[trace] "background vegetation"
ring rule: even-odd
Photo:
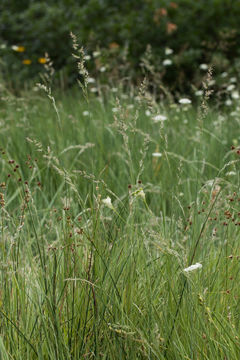
[[[109,75],[116,76],[117,69],[123,62],[128,69],[128,75],[136,81],[141,73],[139,65],[148,45],[151,45],[153,61],[161,74],[161,80],[177,90],[189,89],[189,83],[199,84],[200,74],[199,65],[203,63],[212,64],[216,75],[225,71],[230,67],[239,71],[240,61],[240,25],[238,20],[240,16],[240,5],[238,1],[230,0],[209,0],[205,1],[179,0],[174,1],[162,0],[115,1],[111,0],[87,0],[29,1],[2,0],[0,6],[0,24],[1,58],[4,65],[4,74],[6,78],[22,81],[28,77],[34,77],[37,73],[41,72],[42,66],[38,61],[47,51],[54,64],[54,69],[62,71],[58,74],[63,84],[72,84],[76,77],[73,62],[71,55],[72,49],[71,40],[69,35],[70,31],[76,34],[80,43],[91,58],[94,51],[101,49],[101,57],[91,59],[88,65],[94,69],[102,64],[108,65]],[[173,49],[173,53],[170,58],[172,62],[171,71],[166,71],[163,61],[170,57],[165,54],[165,47]],[[11,46],[25,46],[25,51],[21,53],[12,51]],[[22,64],[23,59],[29,59],[32,65]]]

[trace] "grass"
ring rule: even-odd
[[[139,97],[132,91],[127,96],[120,91],[84,100],[80,91],[57,97],[55,109],[52,100],[37,91],[17,98],[5,93],[1,100],[1,117],[0,130],[2,139],[0,164],[1,178],[1,208],[0,271],[2,285],[0,295],[0,351],[2,359],[191,359],[240,359],[239,320],[239,267],[240,213],[238,135],[236,131],[239,125],[238,114],[232,115],[213,109],[201,117],[201,106],[188,106],[158,103],[143,94]],[[198,261],[203,267],[190,273],[183,270]],[[168,119],[157,123],[152,118],[159,113]],[[112,200],[108,207],[103,200],[109,196]],[[152,116],[144,114],[148,108]],[[153,153],[161,153],[157,158]]]

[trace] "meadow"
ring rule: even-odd
[[[98,86],[89,92],[86,83],[82,88],[55,95],[46,84],[14,96],[3,85],[1,89],[0,126],[1,142],[0,165],[0,204],[1,208],[0,259],[1,290],[0,295],[0,351],[2,360],[65,359],[170,359],[219,359],[238,360],[240,356],[239,319],[240,203],[239,182],[240,138],[238,132],[240,111],[236,100],[227,107],[209,106],[207,89],[203,90],[203,95],[190,100],[187,96],[166,97],[164,101],[156,98],[143,83],[139,88],[118,86]]]

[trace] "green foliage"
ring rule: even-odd
[[[119,45],[114,54],[115,60],[119,57],[127,44],[128,48],[127,60],[134,71],[134,77],[139,78],[139,63],[149,43],[156,58],[156,65],[160,68],[165,57],[164,51],[167,46],[174,50],[174,66],[170,74],[162,80],[178,89],[186,86],[186,80],[195,81],[195,71],[199,64],[203,62],[215,65],[216,56],[222,59],[221,64],[217,63],[218,71],[223,71],[228,63],[232,64],[234,59],[240,57],[240,26],[238,20],[240,16],[240,5],[239,1],[223,0],[213,0],[203,1],[181,0],[171,1],[147,0],[129,1],[95,0],[75,1],[69,0],[49,1],[34,1],[26,0],[21,2],[14,0],[8,1],[1,1],[0,10],[0,40],[6,45],[8,49],[0,49],[5,65],[5,75],[23,79],[27,76],[33,77],[42,70],[42,65],[38,63],[38,58],[44,56],[45,52],[49,53],[56,69],[61,70],[67,82],[72,82],[75,77],[73,61],[71,57],[72,47],[69,35],[70,31],[76,34],[80,42],[90,54],[98,47],[108,49],[113,42]],[[24,46],[27,50],[23,53],[12,53],[11,45]],[[31,66],[22,65],[22,60],[26,58],[32,60]]]

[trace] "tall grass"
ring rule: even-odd
[[[0,350],[2,359],[229,359],[239,359],[239,248],[240,232],[239,155],[238,116],[209,110],[201,113],[200,108],[170,103],[157,103],[143,90],[140,95],[131,90],[127,97],[121,90],[84,99],[80,93],[75,92],[50,100],[38,91],[16,98],[6,93],[1,100],[1,159],[1,235]],[[191,272],[183,270],[196,262],[202,263],[202,268]],[[158,114],[166,116],[166,120],[156,121]],[[109,195],[111,203],[104,201]]]

